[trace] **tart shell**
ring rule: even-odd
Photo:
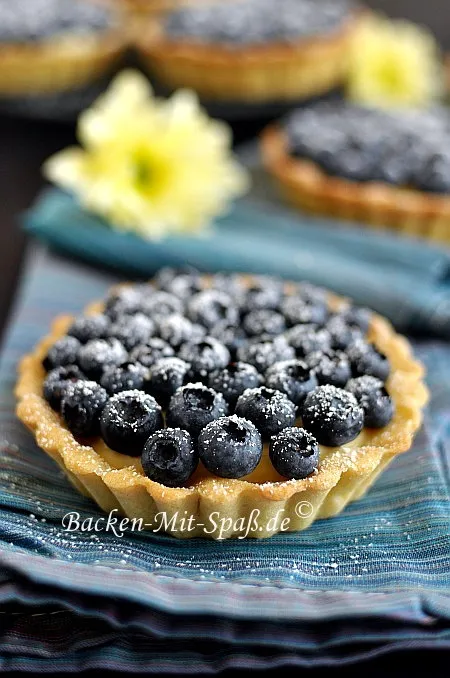
[[[188,487],[170,488],[151,480],[144,475],[139,460],[112,452],[99,440],[81,442],[75,439],[59,415],[48,405],[43,396],[43,383],[45,376],[42,360],[50,346],[68,331],[73,316],[60,316],[54,322],[51,333],[38,344],[32,353],[22,358],[16,390],[18,417],[33,434],[38,445],[57,462],[77,490],[92,499],[106,512],[115,510],[143,528],[166,532],[181,538],[198,537],[221,539],[232,537],[268,537],[280,531],[297,531],[305,529],[315,520],[336,515],[350,502],[362,496],[389,462],[397,455],[408,450],[422,419],[421,411],[427,400],[427,390],[423,382],[423,367],[413,358],[408,340],[395,333],[390,323],[374,314],[368,336],[390,359],[392,370],[387,386],[397,409],[391,423],[382,429],[365,429],[355,441],[337,448],[321,448],[321,459],[317,472],[303,480],[285,480],[260,482],[201,476]],[[100,304],[90,305],[88,312],[101,310]],[[192,516],[191,529],[186,526],[186,519]],[[332,305],[339,303],[338,298],[332,297]]]
[[[359,17],[355,15],[350,17],[341,28],[331,33],[289,44],[279,43],[231,48],[225,45],[196,42],[192,40],[178,40],[165,35],[162,22],[156,19],[151,20],[144,29],[140,28],[136,35],[136,42],[144,67],[164,85],[172,89],[187,87],[194,89],[203,98],[214,101],[229,101],[253,103],[296,100],[321,95],[340,85],[346,77],[350,45]]]
[[[110,71],[124,53],[126,45],[126,38],[122,31],[112,29],[101,33],[88,36],[78,36],[70,34],[35,43],[29,42],[23,44],[9,43],[0,45],[0,96],[9,97],[32,95],[46,95],[78,88],[91,84]]]
[[[294,206],[310,213],[359,222],[373,228],[388,228],[407,235],[426,238],[439,242],[450,243],[450,196],[432,194],[379,182],[356,182],[328,175],[313,161],[296,158],[289,154],[287,137],[281,126],[273,125],[265,129],[261,136],[261,148],[264,165],[275,179],[283,196]]]

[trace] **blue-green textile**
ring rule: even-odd
[[[0,669],[75,670],[91,666],[143,670],[151,664],[153,670],[195,672],[219,671],[227,666],[261,668],[286,665],[331,665],[364,659],[401,647],[450,647],[450,347],[442,341],[416,342],[417,352],[427,365],[432,401],[413,449],[394,462],[365,498],[347,508],[340,517],[316,523],[304,533],[279,535],[267,540],[213,542],[204,540],[180,541],[167,536],[147,534],[116,536],[110,533],[66,533],[61,526],[62,516],[71,509],[90,517],[102,515],[92,503],[78,494],[15,418],[13,390],[17,361],[46,331],[56,313],[80,311],[85,303],[102,295],[114,278],[39,251],[28,266],[22,293],[0,360],[0,601],[32,606],[46,602],[67,610],[35,619],[28,615],[11,617],[0,637]],[[25,639],[33,639],[27,652],[23,651]],[[71,629],[70,643],[64,628]]]
[[[43,194],[35,206],[25,217],[25,225],[29,232],[62,251],[79,257],[95,265],[109,266],[127,275],[147,277],[163,265],[180,265],[188,263],[204,271],[231,270],[278,274],[291,279],[307,279],[354,298],[357,303],[367,305],[390,318],[400,330],[450,338],[450,251],[419,240],[398,237],[388,232],[380,232],[302,217],[254,193],[252,198],[238,203],[228,215],[217,222],[210,232],[200,237],[173,237],[154,242],[146,241],[134,234],[114,231],[98,218],[82,210],[72,197],[56,189],[50,189]]]

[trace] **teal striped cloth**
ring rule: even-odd
[[[79,312],[87,302],[102,295],[115,278],[38,249],[28,263],[22,289],[0,358],[0,602],[13,612],[0,633],[0,669],[79,670],[91,667],[138,670],[151,664],[153,670],[191,673],[216,672],[228,667],[265,668],[285,666],[343,665],[402,648],[450,648],[450,346],[435,340],[416,342],[416,351],[427,367],[432,399],[423,427],[411,451],[397,459],[363,499],[351,505],[337,518],[317,522],[304,533],[278,535],[268,540],[182,541],[160,534],[66,533],[61,520],[68,511],[77,510],[83,517],[103,515],[91,502],[78,494],[15,418],[13,391],[17,362],[48,329],[51,319],[60,312]]]
[[[82,210],[72,197],[56,189],[46,190],[25,217],[24,222],[27,231],[61,251],[97,266],[108,267],[129,276],[148,277],[162,266],[190,264],[204,271],[226,270],[276,274],[291,279],[308,279],[315,283],[329,287],[341,294],[353,297],[356,302],[370,307],[391,319],[399,330],[450,338],[450,251],[423,241],[400,237],[388,232],[378,232],[338,223],[302,217],[275,202],[264,186],[257,191],[258,183],[250,197],[237,203],[228,215],[217,221],[209,232],[199,237],[171,237],[156,242],[146,241],[134,234],[115,231],[98,218]]]

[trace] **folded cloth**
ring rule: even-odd
[[[23,220],[27,231],[62,251],[103,267],[107,266],[126,275],[148,277],[163,265],[177,266],[190,264],[204,271],[222,270],[277,274],[291,279],[305,279],[329,287],[339,293],[353,298],[357,303],[369,306],[392,320],[399,330],[450,338],[450,251],[418,240],[404,238],[382,231],[378,233],[332,222],[303,217],[256,195],[236,204],[230,213],[215,224],[209,232],[199,237],[171,237],[156,241],[147,241],[132,233],[123,233],[112,229],[98,217],[83,210],[73,197],[56,189],[51,189],[44,192]]]
[[[427,624],[406,624],[394,620],[366,619],[362,628],[359,620],[330,620],[309,624],[231,620],[213,616],[192,616],[174,615],[123,601],[119,603],[106,597],[82,595],[45,587],[38,589],[22,578],[7,581],[6,572],[0,587],[0,602],[4,610],[4,632],[0,636],[0,669],[48,670],[50,662],[53,670],[78,671],[93,667],[120,669],[135,673],[151,661],[153,669],[159,672],[213,673],[229,668],[273,668],[279,666],[320,667],[347,666],[362,660],[373,659],[400,649],[438,648],[442,650],[450,648],[450,627],[437,626],[431,616]]]
[[[268,540],[186,541],[159,534],[126,532],[120,537],[110,531],[67,531],[62,524],[65,514],[75,510],[82,518],[105,519],[97,506],[76,492],[15,417],[13,391],[17,362],[47,331],[52,318],[59,312],[79,312],[86,303],[102,295],[115,278],[40,250],[28,262],[22,289],[0,360],[0,602],[8,620],[0,634],[0,667],[5,669],[72,670],[94,667],[140,670],[151,662],[159,671],[216,672],[228,667],[266,668],[290,665],[302,666],[343,665],[403,648],[448,647],[450,624],[450,477],[449,473],[450,347],[439,341],[416,342],[416,350],[427,365],[432,399],[423,430],[411,451],[397,459],[364,499],[349,506],[340,517],[316,522],[306,532],[277,535]],[[33,609],[45,615],[32,618]],[[25,608],[26,615],[12,614]]]

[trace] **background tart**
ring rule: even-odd
[[[376,179],[364,181],[360,181],[329,173],[315,160],[292,152],[289,137],[284,124],[274,124],[265,129],[261,136],[261,148],[264,165],[275,179],[282,194],[290,203],[304,211],[330,217],[356,221],[363,225],[379,228],[390,228],[408,235],[423,237],[446,243],[450,243],[450,193],[426,191],[414,186],[397,185]]]
[[[351,40],[359,18],[359,12],[349,9],[345,17],[331,29],[325,32],[284,39],[274,35],[273,40],[229,42],[189,35],[173,34],[167,28],[174,15],[169,14],[168,18],[152,20],[148,24],[140,26],[136,36],[137,45],[144,67],[163,85],[169,88],[190,87],[197,91],[205,100],[220,101],[236,101],[253,103],[302,99],[328,92],[343,82],[347,71],[347,58]],[[232,12],[233,4],[242,5],[249,0],[234,0],[225,7],[228,12]],[[199,7],[184,10],[194,12],[203,10]],[[272,3],[272,12],[278,4]],[[255,0],[250,0],[256,6]]]
[[[378,429],[364,428],[354,440],[338,447],[320,447],[320,463],[316,471],[302,480],[288,480],[279,475],[270,462],[266,444],[260,463],[250,475],[239,479],[218,478],[209,473],[201,463],[184,487],[169,487],[152,480],[144,474],[139,458],[116,452],[108,447],[100,437],[81,440],[74,437],[59,414],[53,410],[43,396],[44,373],[43,360],[51,346],[66,333],[74,319],[69,316],[61,316],[55,320],[51,333],[21,362],[16,390],[18,400],[17,415],[33,434],[38,445],[57,462],[77,489],[91,498],[105,511],[116,509],[124,516],[143,520],[149,527],[158,523],[156,516],[164,512],[168,521],[175,519],[166,531],[179,537],[203,536],[213,538],[244,535],[253,511],[259,512],[258,527],[250,530],[249,537],[267,537],[281,530],[278,515],[288,519],[288,529],[297,531],[308,527],[314,520],[336,515],[350,502],[362,496],[389,462],[398,454],[407,451],[421,422],[421,410],[427,399],[427,392],[422,380],[423,367],[413,358],[410,347],[405,338],[395,333],[391,325],[380,316],[371,315],[367,338],[389,358],[391,370],[387,386],[396,411],[388,425]],[[225,530],[213,529],[208,517],[214,513],[228,523]],[[193,516],[194,530],[183,530],[179,517]],[[340,309],[346,302],[329,294],[330,308]],[[103,311],[103,304],[90,305],[87,314]]]
[[[82,0],[76,3],[71,0],[43,0],[14,3],[0,2],[0,95],[4,97],[15,97],[25,95],[45,95],[83,87],[97,80],[109,72],[124,52],[126,37],[115,12],[110,8],[94,4],[87,0]],[[53,21],[47,20],[50,15]]]

